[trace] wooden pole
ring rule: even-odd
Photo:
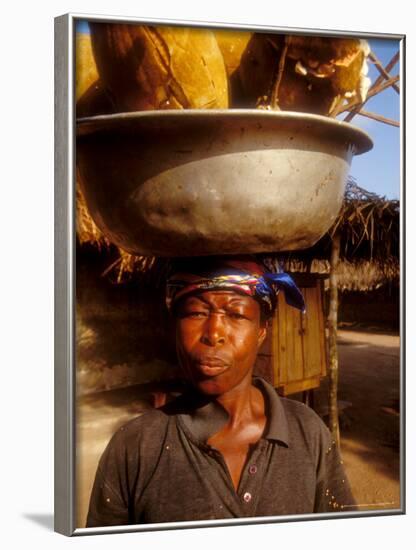
[[[370,52],[369,56],[370,58],[373,62],[375,66],[382,76],[387,80],[388,80],[392,77],[391,76],[383,66],[382,64],[377,57],[373,52]],[[398,94],[400,94],[400,90],[397,84],[393,84],[392,87]]]
[[[330,276],[329,281],[330,297],[328,321],[329,336],[328,340],[329,348],[329,428],[332,434],[334,440],[339,446],[340,442],[338,414],[338,403],[337,399],[338,383],[338,361],[337,338],[338,304],[337,269],[339,261],[340,251],[340,233],[336,232],[332,240],[332,245],[330,263]]]
[[[357,113],[357,114],[377,121],[382,122],[389,125],[397,127],[400,127],[400,123],[398,121],[384,117],[375,113],[370,112],[360,109]]]
[[[270,104],[273,110],[279,107],[279,102],[278,97],[280,85],[283,75],[289,43],[290,37],[285,35],[285,41],[283,51],[280,58],[275,80],[272,87]]]
[[[354,100],[349,103],[340,106],[332,111],[331,116],[337,116],[342,113],[346,111],[350,111],[348,116],[345,120],[350,116],[354,116],[354,110],[358,111],[370,98],[380,93],[394,84],[400,80],[400,76],[397,75],[386,81],[380,84],[375,85],[371,87],[364,102],[360,102],[359,100]]]
[[[393,68],[399,60],[400,56],[400,51],[398,50],[384,69],[386,73],[389,73]],[[384,75],[381,76],[380,75],[374,84],[373,84],[372,88],[376,87],[376,86],[382,82],[383,82]]]
[[[354,107],[344,119],[345,122],[350,122],[355,115],[366,102],[372,97],[380,93],[397,82],[399,81],[399,75],[397,75],[383,83],[375,85],[371,87],[364,102],[358,104],[358,106]]]

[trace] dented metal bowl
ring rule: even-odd
[[[90,212],[96,224],[110,240],[130,253],[161,256],[181,256],[248,253],[303,249],[312,246],[329,228],[335,219],[341,206],[352,157],[372,149],[372,141],[366,133],[352,125],[321,116],[292,112],[257,110],[212,110],[150,111],[101,116],[81,119],[77,121],[77,162],[80,182]]]

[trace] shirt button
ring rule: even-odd
[[[248,492],[246,492],[243,496],[244,501],[247,503],[251,501],[252,497],[252,495]]]
[[[253,475],[257,473],[257,466],[253,464],[254,465],[250,465],[249,469],[249,473]]]

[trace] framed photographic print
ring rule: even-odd
[[[55,19],[55,531],[68,535],[290,521],[404,513],[403,350],[403,183],[402,170],[404,36],[275,27],[221,26],[198,22],[67,15]]]

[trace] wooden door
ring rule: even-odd
[[[299,310],[287,305],[282,292],[278,296],[278,305],[273,322],[271,333],[271,355],[273,379],[273,384],[285,395],[308,390],[319,386],[321,378],[325,376],[327,371],[327,361],[325,327],[323,305],[323,278],[299,273],[298,277],[294,276],[304,296],[306,305],[306,313],[302,314]]]

